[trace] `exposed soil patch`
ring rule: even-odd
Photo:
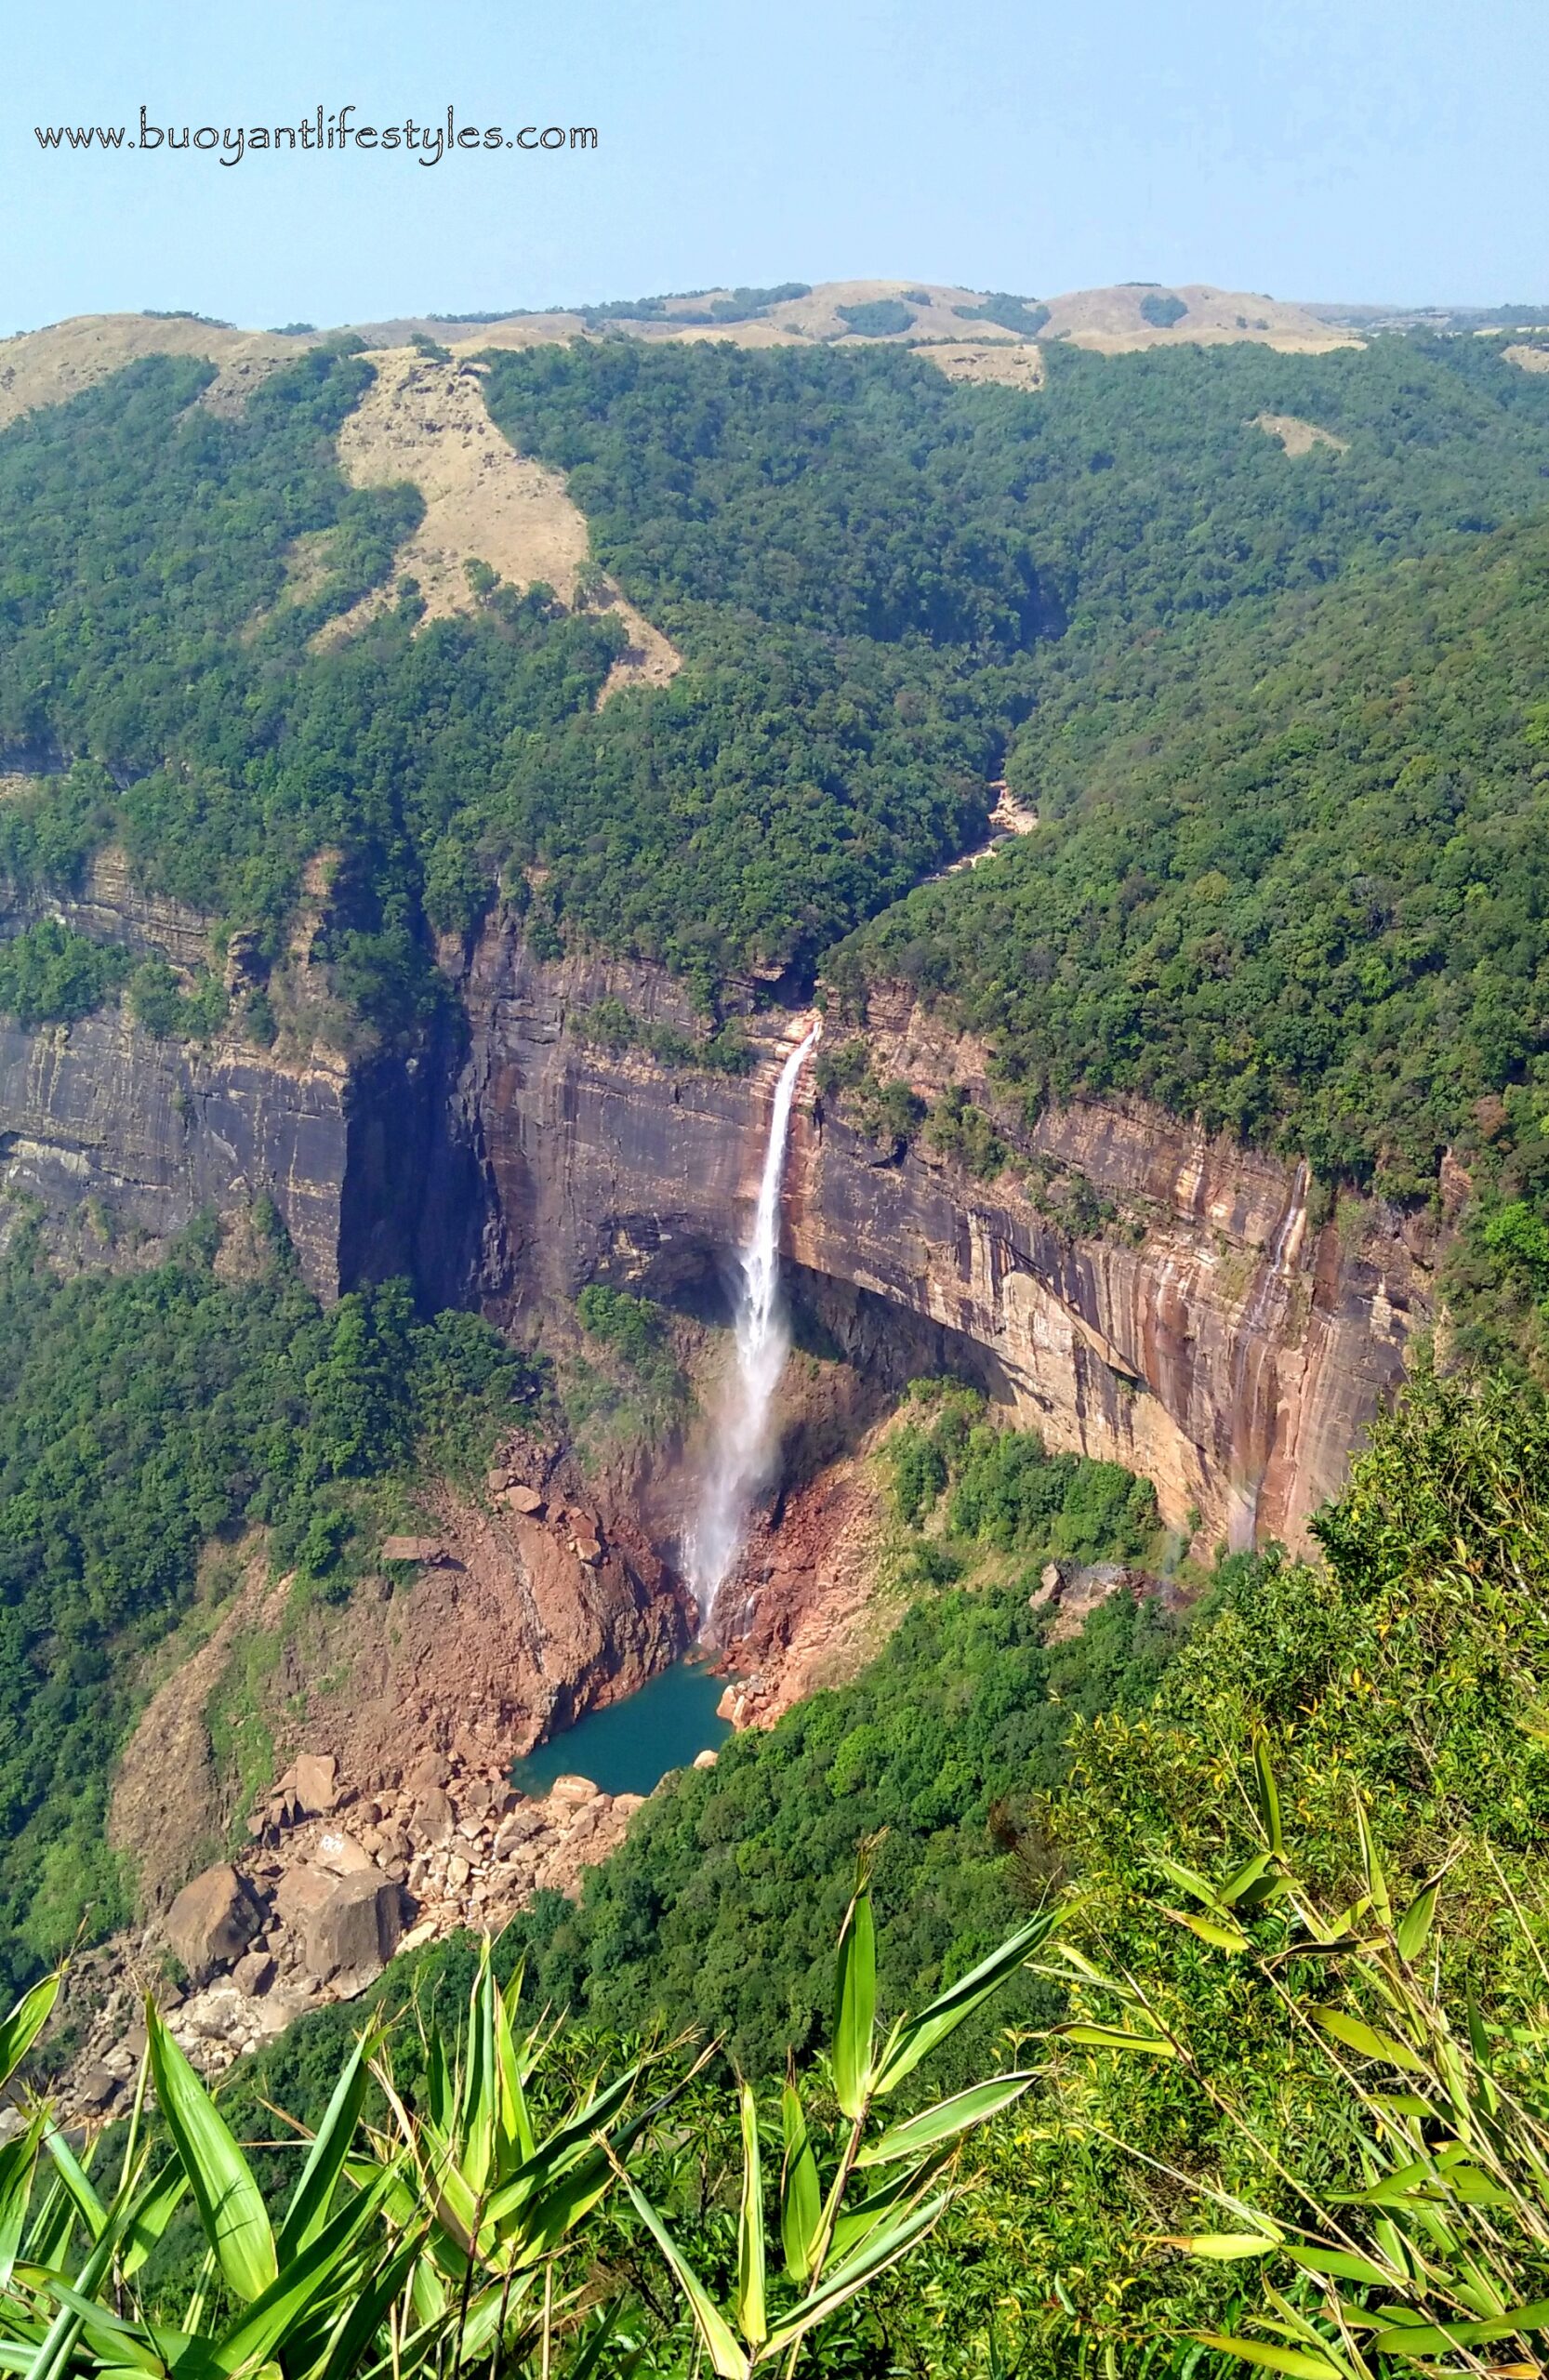
[[[190,1875],[226,1836],[236,1815],[216,1765],[206,1713],[240,1636],[279,1623],[290,1583],[270,1580],[267,1549],[259,1542],[251,1549],[235,1592],[211,1632],[193,1652],[179,1659],[179,1636],[186,1646],[188,1627],[206,1624],[198,1618],[162,1649],[162,1658],[178,1663],[152,1696],[121,1759],[113,1785],[107,1823],[108,1843],[136,1863],[141,1904],[152,1911],[164,1908]]]
[[[549,1505],[541,1518],[507,1509],[489,1512],[444,1488],[431,1499],[443,1559],[423,1566],[407,1589],[356,1600],[345,1613],[322,1615],[288,1650],[276,1683],[276,1702],[300,1700],[307,1741],[338,1758],[342,1771],[369,1792],[391,1786],[427,1752],[507,1767],[553,1727],[630,1692],[675,1658],[686,1640],[686,1620],[673,1580],[626,1521],[604,1526],[602,1540],[586,1538],[564,1504]],[[574,1548],[596,1543],[597,1556],[588,1562]]]
[[[1549,373],[1549,347],[1523,344],[1516,344],[1503,350],[1505,360],[1530,373]]]
[[[1045,377],[1041,350],[1036,343],[1012,343],[1002,340],[995,342],[948,343],[920,349],[921,355],[951,380],[973,383],[997,383],[1030,391],[1042,388]]]
[[[730,1666],[739,1674],[722,1708],[735,1726],[767,1727],[811,1693],[846,1684],[876,1655],[903,1615],[904,1602],[877,1592],[884,1522],[880,1495],[864,1453],[834,1462],[809,1484],[788,1494],[775,1519],[765,1518],[751,1534],[740,1570],[740,1589],[750,1596],[751,1613],[744,1636],[729,1650]]]
[[[1348,452],[1350,443],[1324,428],[1292,416],[1263,413],[1253,417],[1253,426],[1278,440],[1287,455],[1293,457],[1302,456],[1321,446],[1341,454]]]
[[[339,430],[339,461],[346,477],[358,488],[411,481],[425,497],[425,517],[394,558],[393,581],[406,575],[417,582],[430,620],[474,611],[466,564],[480,560],[519,589],[544,582],[568,607],[576,605],[584,578],[591,575],[589,528],[559,473],[514,450],[488,417],[479,369],[470,361],[442,364],[414,350],[387,350],[371,353],[377,379]],[[629,649],[610,673],[602,697],[629,683],[664,684],[682,664],[670,642],[606,582],[597,608],[616,614],[629,637]],[[323,633],[328,641],[346,634],[392,602],[392,588],[377,588]]]

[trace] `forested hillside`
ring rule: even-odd
[[[1549,393],[1483,341],[1409,339],[1312,358],[1231,347],[1106,360],[1053,350],[1042,391],[950,386],[923,359],[895,352],[645,349],[626,340],[495,355],[487,369],[490,409],[518,444],[567,469],[602,562],[675,634],[691,665],[668,687],[594,706],[622,633],[614,620],[486,587],[476,616],[419,629],[417,593],[341,646],[313,633],[391,572],[393,547],[418,513],[414,490],[346,488],[329,442],[372,366],[326,344],[264,383],[237,417],[195,403],[209,367],[152,358],[0,435],[0,501],[9,528],[0,586],[0,736],[16,747],[88,756],[112,773],[5,809],[0,855],[10,873],[67,879],[93,841],[119,832],[145,880],[259,932],[275,957],[307,856],[335,847],[346,859],[331,955],[345,996],[387,1031],[409,1032],[425,1006],[424,929],[470,926],[497,889],[531,905],[537,940],[595,938],[688,971],[708,999],[729,970],[752,962],[809,976],[827,948],[983,833],[988,789],[1020,721],[1065,712],[1093,668],[1092,711],[1108,716],[1107,672],[1136,636],[1210,615],[1232,620],[1282,593],[1472,541],[1541,505],[1549,464]],[[1289,455],[1259,417],[1308,419],[1340,443]]]
[[[406,1283],[347,1297],[326,1314],[305,1288],[282,1243],[269,1248],[254,1277],[237,1286],[216,1277],[217,1233],[197,1231],[166,1264],[121,1278],[105,1270],[60,1282],[25,1227],[0,1266],[0,1995],[67,1948],[84,1916],[96,1937],[127,1915],[133,1884],[103,1840],[109,1775],[135,1706],[140,1659],[192,1606],[201,1557],[209,1542],[265,1527],[271,1559],[297,1577],[297,1593],[342,1599],[374,1553],[381,1515],[412,1491],[419,1469],[472,1477],[497,1433],[523,1421],[542,1385],[531,1364],[469,1313],[417,1322]]]

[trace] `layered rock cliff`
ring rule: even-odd
[[[1085,1178],[1105,1220],[1079,1236],[1050,1217],[1015,1168],[986,1183],[920,1144],[884,1153],[815,1098],[809,1081],[800,1097],[785,1190],[785,1246],[824,1322],[858,1355],[908,1371],[933,1361],[968,1370],[1057,1446],[1122,1461],[1154,1478],[1167,1520],[1204,1540],[1304,1540],[1310,1514],[1340,1485],[1349,1453],[1380,1400],[1401,1378],[1408,1335],[1429,1313],[1430,1252],[1423,1233],[1389,1210],[1345,1201],[1337,1220],[1313,1221],[1304,1173],[1138,1107],[1083,1102],[1043,1112],[1026,1143],[1028,1154]],[[464,985],[473,1032],[458,1103],[483,1164],[487,1297],[514,1318],[602,1276],[669,1295],[703,1283],[736,1247],[757,1182],[774,1077],[800,1025],[772,1019],[747,1078],[666,1067],[634,1051],[609,1051],[575,1028],[613,1000],[642,1025],[693,1028],[675,988],[649,971],[615,964],[535,962],[509,919],[496,919],[474,953]],[[878,1067],[931,1097],[954,1082],[992,1104],[983,1052],[901,998],[868,1024]]]
[[[121,999],[75,1023],[24,1029],[0,1018],[0,1183],[12,1215],[38,1206],[59,1248],[98,1262],[110,1250],[150,1255],[205,1210],[231,1217],[268,1196],[278,1208],[311,1287],[330,1300],[353,1279],[419,1271],[443,1301],[455,1302],[470,1267],[462,1222],[475,1211],[454,1149],[441,1133],[444,1054],[433,1047],[411,1058],[349,1061],[318,1038],[306,1052],[261,1047],[233,1029],[202,1043],[150,1034]],[[161,955],[185,974],[212,961],[208,921],[186,907],[139,890],[121,853],[110,849],[97,856],[76,896],[0,895],[0,938],[49,913],[97,939],[121,943],[139,956]]]
[[[205,1046],[153,1039],[116,1007],[70,1027],[0,1028],[0,1181],[43,1202],[57,1226],[155,1243],[208,1206],[231,1211],[265,1192],[277,1203],[311,1283],[326,1297],[362,1276],[410,1270],[433,1302],[475,1301],[515,1329],[536,1324],[594,1276],[702,1299],[738,1243],[756,1184],[774,1075],[801,1023],[776,1010],[748,1023],[756,1063],[741,1077],[672,1064],[598,1038],[598,1012],[688,1038],[700,1029],[681,988],[659,972],[621,962],[536,959],[510,912],[496,911],[470,953],[447,952],[469,1029],[407,1062],[287,1059],[228,1036]],[[1297,1170],[1137,1106],[1079,1101],[1017,1128],[1019,1165],[982,1181],[921,1143],[883,1150],[814,1094],[809,1077],[801,1092],[787,1178],[784,1235],[799,1293],[850,1353],[890,1380],[944,1366],[968,1371],[1058,1446],[1125,1461],[1154,1478],[1169,1522],[1210,1541],[1275,1536],[1300,1543],[1381,1397],[1401,1378],[1410,1332],[1429,1316],[1431,1250],[1424,1228],[1384,1209],[1343,1201],[1337,1221],[1315,1217]],[[876,1007],[867,1028],[877,1070],[933,1098],[954,1083],[993,1109],[984,1053],[903,998]],[[203,947],[201,920],[143,899],[110,857],[72,910],[82,924],[194,965]],[[1101,1221],[1076,1231],[1038,1195],[1039,1167],[1082,1179]]]

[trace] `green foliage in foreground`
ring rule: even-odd
[[[1212,2228],[1163,2234],[1156,2243],[1211,2268],[1258,2268],[1263,2298],[1233,2330],[1202,2332],[1205,2345],[1252,2367],[1295,2371],[1303,2380],[1372,2380],[1394,2368],[1431,2371],[1442,2356],[1469,2370],[1480,2349],[1491,2371],[1535,2374],[1549,2318],[1549,2031],[1541,2005],[1488,2020],[1476,1995],[1450,2012],[1436,1973],[1451,1964],[1450,1877],[1436,1874],[1396,1903],[1359,1794],[1352,1794],[1351,1899],[1332,1903],[1306,1885],[1284,1816],[1275,1769],[1261,1740],[1254,1763],[1258,1851],[1232,1875],[1205,1877],[1156,1856],[1158,1870],[1191,1908],[1171,1913],[1217,1957],[1250,1964],[1321,2067],[1338,2165],[1304,2141],[1267,2138],[1251,2109],[1233,2105],[1186,2030],[1176,2031],[1141,1987],[1066,1959],[1086,2003],[1101,2003],[1108,2022],[1072,2021],[1065,2038],[1104,2056],[1172,2064],[1212,2111],[1229,2112],[1279,2188],[1280,2216],[1196,2175],[1181,2175]],[[1536,1964],[1540,1949],[1520,1909],[1508,1903],[1493,1912],[1509,1951]]]
[[[232,2380],[257,2369],[290,2380],[442,2374],[490,2360],[491,2373],[586,2373],[698,2371],[703,2355],[722,2380],[810,2364],[839,2316],[921,2246],[952,2205],[962,2144],[1027,2091],[1031,2071],[999,2072],[959,2094],[902,2111],[893,2096],[1051,1937],[1055,1914],[1037,1916],[918,2014],[879,2023],[869,1881],[864,1858],[838,1943],[830,2054],[820,2072],[763,2103],[746,2082],[728,2097],[741,2156],[728,2171],[725,2122],[685,2097],[708,2058],[690,2067],[675,2044],[578,2073],[561,2023],[519,2032],[484,1944],[459,2034],[422,2033],[408,2095],[375,2019],[351,2043],[315,2123],[299,2126],[306,2153],[291,2188],[269,2189],[149,2002],[146,2047],[114,2182],[86,2170],[43,2107],[0,2154],[0,2360],[42,2380],[65,2373]],[[58,1977],[46,1977],[0,2024],[0,2087],[9,2083],[52,2008]],[[166,2252],[186,2202],[205,2252],[192,2272]]]
[[[519,1924],[537,1992],[624,2032],[663,2018],[721,2033],[750,2072],[766,2072],[812,2042],[826,1998],[828,1946],[843,1909],[856,1841],[880,1832],[877,1874],[890,1918],[880,1942],[883,1994],[894,2006],[980,1955],[1009,1921],[1040,1858],[1026,1820],[1036,1797],[1058,1784],[1074,1715],[1145,1706],[1172,1647],[1174,1628],[1155,1606],[1116,1596],[1072,1642],[1050,1646],[1028,1598],[1048,1552],[1133,1554],[1156,1512],[1150,1487],[1112,1466],[1047,1457],[1034,1435],[974,1423],[983,1400],[947,1387],[936,1425],[947,1439],[947,1415],[962,1420],[948,1519],[964,1536],[913,1540],[916,1600],[882,1652],[852,1686],[811,1697],[767,1733],[741,1734],[722,1745],[715,1770],[686,1772],[653,1795],[615,1858],[589,1875],[579,1909],[548,1896]],[[1016,1563],[1011,1579],[958,1589],[944,1584],[988,1548],[1010,1550]],[[1020,1864],[1005,1858],[1026,1836]]]
[[[1472,1996],[1493,2042],[1540,2019],[1549,1907],[1542,1847],[1549,1819],[1549,1416],[1516,1387],[1421,1379],[1374,1432],[1345,1494],[1318,1521],[1324,1564],[1271,1563],[1227,1581],[1219,1611],[1191,1633],[1148,1709],[1077,1721],[1066,1786],[1043,1819],[1081,1891],[1067,1939],[1090,1968],[1065,1964],[1082,2023],[1097,2028],[1032,2128],[1014,2124],[986,2175],[1000,2215],[1029,2187],[1045,2211],[1023,2241],[1028,2300],[1054,2294],[1057,2275],[1086,2334],[1121,2344],[1170,2328],[1221,2331],[1244,2283],[1234,2265],[1179,2259],[1164,2237],[1253,2227],[1223,2217],[1223,2196],[1294,2230],[1309,2220],[1304,2187],[1322,2208],[1370,2185],[1347,2088],[1308,2009],[1328,2002],[1342,1973],[1300,1911],[1355,1912],[1336,1936],[1364,1938],[1363,1831],[1400,1913],[1440,1874],[1448,1921],[1429,1990],[1460,2013]],[[1268,1841],[1254,1746],[1273,1770],[1293,1892]],[[1394,2016],[1356,1961],[1351,2014],[1386,2032]],[[1388,2150],[1402,2146],[1402,2108],[1388,2124]]]
[[[210,1538],[265,1524],[274,1558],[323,1594],[342,1594],[370,1547],[369,1489],[421,1462],[472,1473],[498,1429],[523,1418],[537,1384],[529,1366],[475,1317],[455,1313],[418,1322],[403,1282],[346,1297],[325,1314],[281,1250],[271,1251],[258,1278],[229,1285],[215,1276],[216,1232],[196,1230],[166,1263],[139,1274],[60,1280],[24,1232],[0,1274],[0,1973],[20,1979],[69,1941],[86,1903],[100,1932],[124,1914],[119,1874],[102,1838],[108,1773],[129,1713],[136,1660],[190,1607],[200,1557]]]

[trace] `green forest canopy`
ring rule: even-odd
[[[613,622],[494,588],[474,618],[420,628],[415,591],[340,649],[313,649],[311,632],[383,578],[420,505],[413,489],[350,490],[331,442],[372,367],[328,343],[265,383],[233,419],[197,403],[209,366],[155,357],[0,434],[0,740],[92,756],[112,772],[91,797],[60,790],[0,814],[0,865],[13,877],[59,883],[103,834],[120,833],[144,879],[259,931],[275,956],[306,856],[326,844],[345,853],[332,950],[343,990],[387,1031],[411,1032],[426,1006],[426,927],[466,929],[502,883],[541,949],[577,934],[668,961],[712,998],[728,972],[749,963],[809,977],[825,950],[983,833],[988,786],[1019,723],[1099,675],[1145,633],[1248,612],[1288,591],[1470,541],[1542,506],[1549,460],[1549,391],[1482,341],[1410,338],[1312,358],[1246,345],[1107,359],[1053,350],[1043,391],[957,387],[903,350],[655,347],[606,339],[491,357],[490,408],[516,443],[567,469],[601,561],[678,641],[689,664],[670,686],[594,704],[621,633]],[[1251,424],[1260,413],[1299,414],[1347,443],[1294,458]],[[287,592],[286,561],[302,536],[324,565],[304,601]]]

